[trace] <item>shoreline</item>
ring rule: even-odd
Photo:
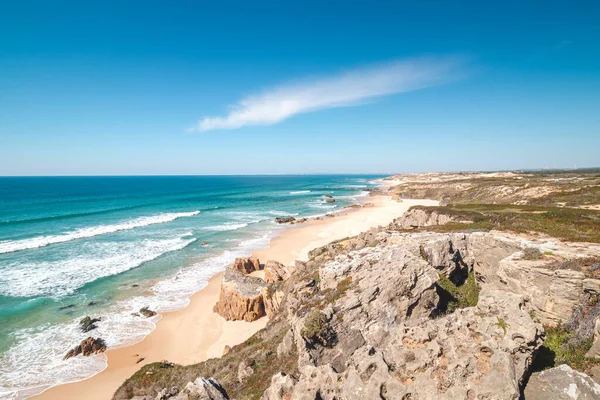
[[[210,278],[207,286],[191,296],[189,305],[181,310],[162,313],[155,329],[141,341],[133,345],[107,350],[104,354],[107,359],[107,367],[92,377],[76,382],[58,384],[33,397],[37,399],[77,399],[83,396],[87,399],[110,399],[117,388],[143,365],[164,360],[185,365],[197,363],[207,359],[221,356],[226,345],[232,346],[243,342],[266,325],[268,321],[266,317],[253,322],[235,321],[228,321],[212,311],[219,297],[222,272]],[[315,248],[346,237],[356,235],[373,227],[387,224],[404,213],[409,208],[414,205],[435,205],[438,201],[430,200],[407,200],[400,202],[392,200],[391,196],[377,196],[364,198],[374,206],[358,208],[349,208],[339,212],[333,217],[323,217],[319,220],[310,220],[304,223],[291,226],[269,242],[267,248],[252,252],[252,256],[259,257],[262,263],[272,259],[288,265],[297,259],[305,260],[309,251]]]

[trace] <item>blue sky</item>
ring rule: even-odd
[[[101,1],[87,2],[7,1],[0,3],[0,175],[195,174],[296,173],[381,173],[449,170],[486,170],[600,165],[600,3],[592,1],[443,1],[315,2]]]

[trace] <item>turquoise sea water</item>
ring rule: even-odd
[[[158,312],[185,308],[191,295],[205,286],[209,278],[237,258],[263,247],[285,227],[272,222],[276,216],[313,216],[338,211],[358,201],[380,176],[216,176],[176,177],[62,177],[0,178],[0,398],[25,398],[59,383],[84,379],[105,368],[105,356],[77,357],[63,362],[62,357],[69,349],[88,336],[103,337],[111,348],[135,343],[152,331],[159,317],[144,319],[130,315],[145,305]],[[78,321],[86,315],[103,318],[96,329],[88,333],[80,332]],[[325,204],[323,194],[332,194],[338,201],[334,204]]]

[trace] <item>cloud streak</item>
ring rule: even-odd
[[[453,57],[445,58],[420,58],[406,59],[355,70],[334,76],[275,87],[260,94],[246,97],[233,106],[225,117],[204,117],[190,130],[202,132],[214,130],[234,129],[254,125],[270,125],[278,123],[298,114],[329,108],[353,106],[384,96],[421,89],[446,83],[456,79],[464,74],[462,59]]]

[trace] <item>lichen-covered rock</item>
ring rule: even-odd
[[[525,400],[585,400],[600,399],[600,385],[592,380],[588,375],[574,370],[564,364],[557,367],[540,372],[532,374],[525,389]]]
[[[268,283],[272,283],[288,279],[293,272],[295,268],[293,267],[288,267],[278,262],[273,260],[269,260],[265,265],[264,270],[264,280]]]
[[[220,295],[218,303],[214,306],[214,311],[219,314],[227,320],[244,320],[250,322],[256,320],[265,315],[265,309],[263,300],[262,291],[267,285],[262,279],[244,275],[236,270],[231,269],[227,269],[222,279]]]
[[[170,389],[164,389],[158,393],[154,400],[228,400],[229,398],[225,390],[218,382],[211,378],[207,379],[200,377],[193,382],[189,382],[181,392],[176,386]]]
[[[247,258],[236,258],[234,262],[231,266],[232,269],[239,272],[243,274],[249,274],[255,271],[260,271],[260,262],[258,258],[254,257],[249,257]]]

